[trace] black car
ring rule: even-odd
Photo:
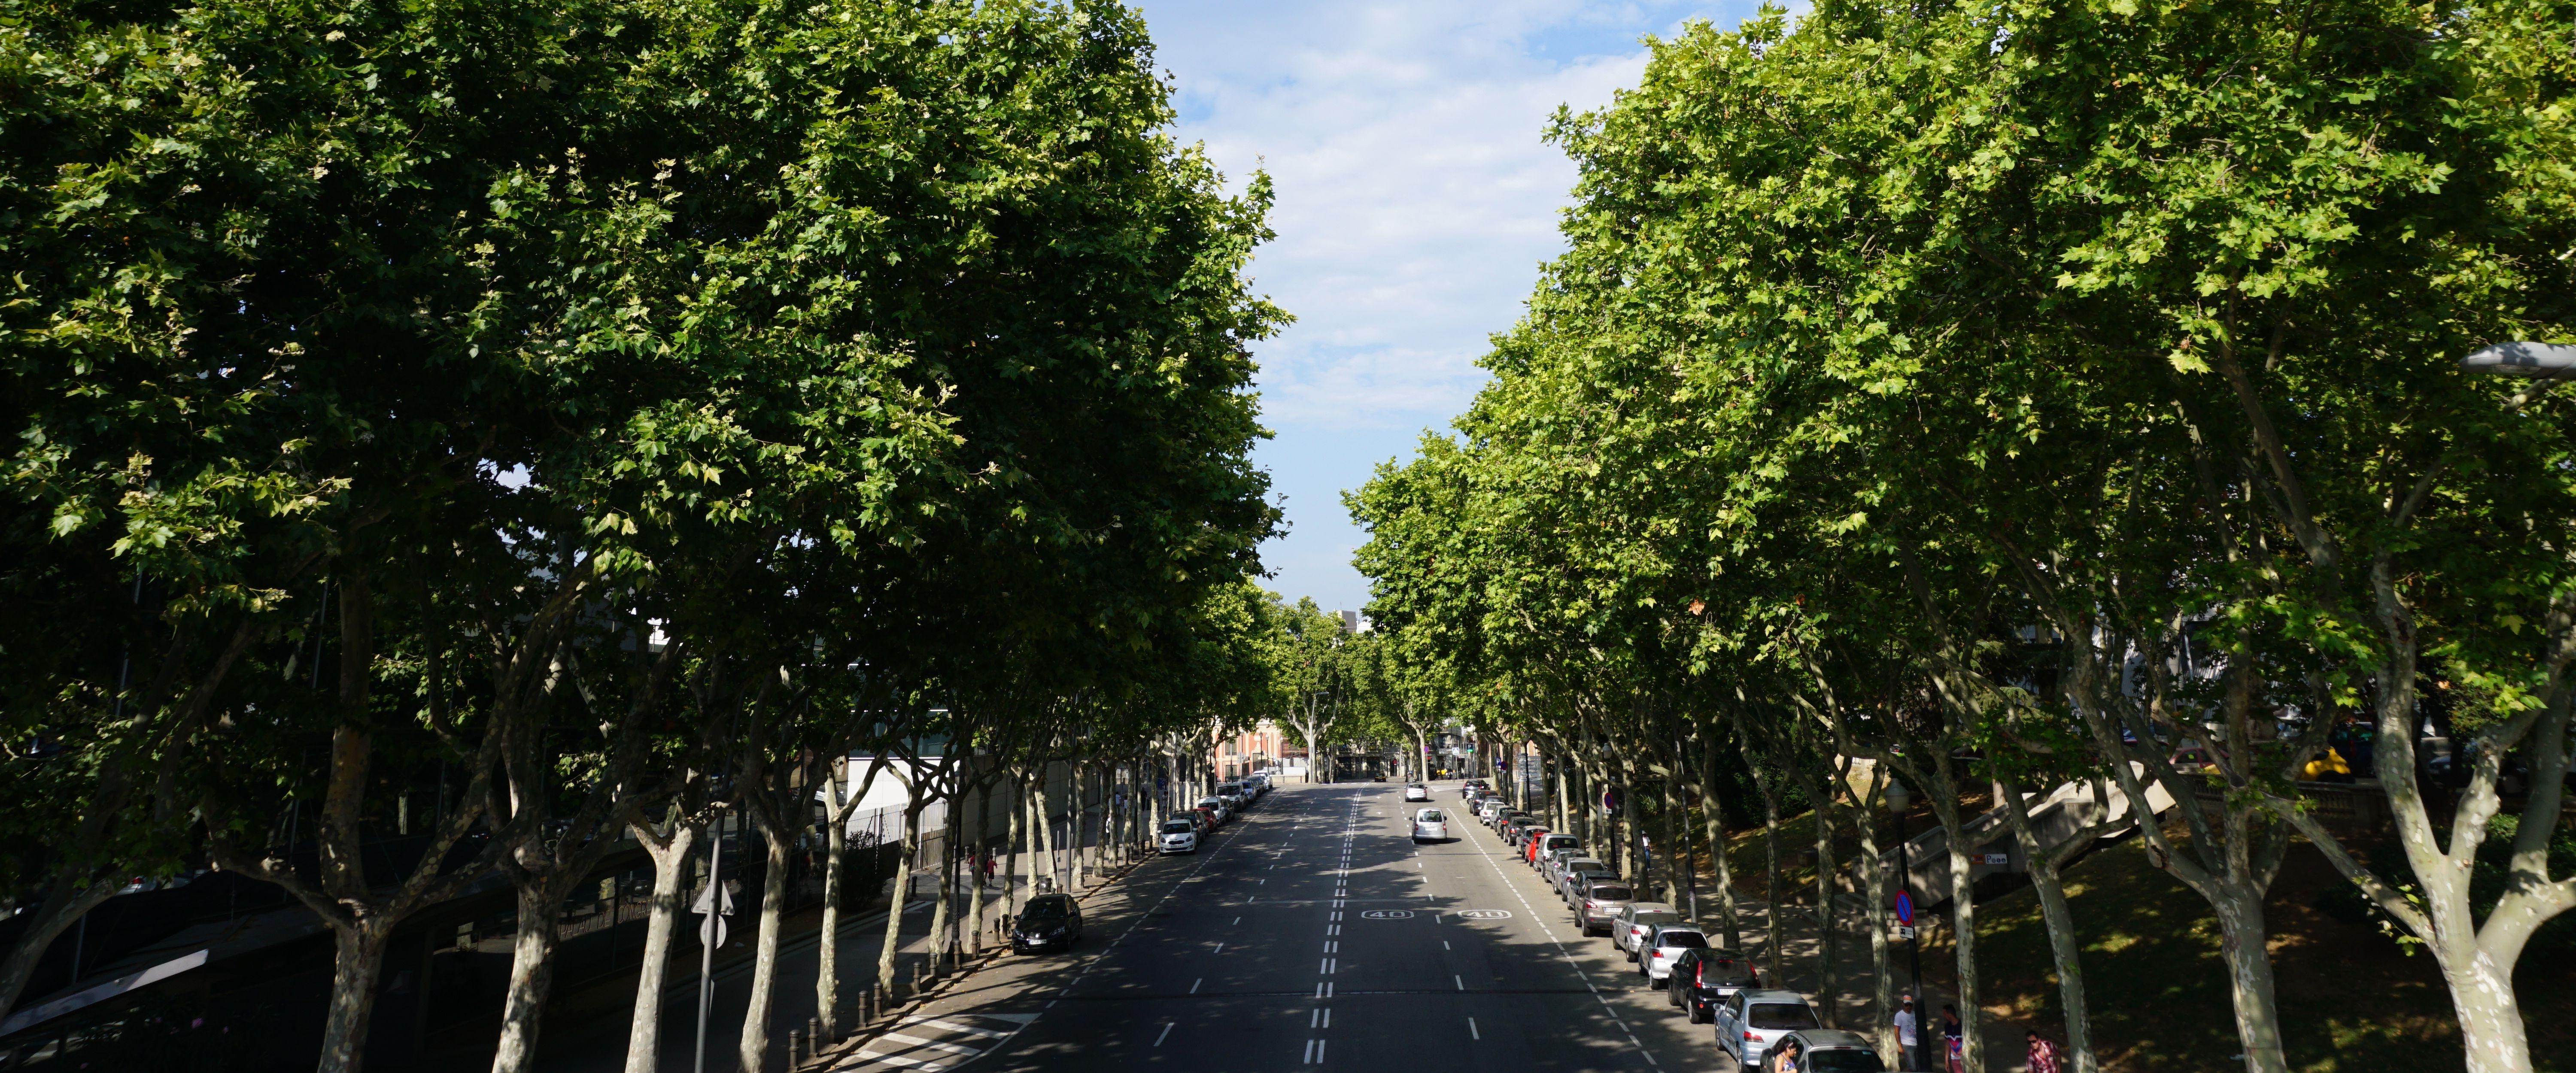
[[[1068,949],[1080,940],[1082,932],[1082,914],[1070,894],[1050,893],[1033,897],[1013,923],[1011,939],[1014,952],[1027,953],[1049,948]]]
[[[1737,952],[1715,947],[1683,950],[1671,971],[1671,980],[1678,985],[1668,988],[1668,1000],[1685,1009],[1691,1024],[1713,1021],[1716,1007],[1744,989],[1759,989],[1761,985],[1752,961]]]

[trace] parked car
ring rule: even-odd
[[[1192,819],[1176,818],[1165,821],[1160,830],[1158,848],[1160,854],[1195,853],[1198,847],[1198,825]]]
[[[1079,906],[1067,893],[1047,893],[1031,898],[1012,923],[1011,942],[1015,952],[1028,953],[1043,949],[1069,949],[1079,942],[1082,932],[1082,916]]]
[[[1621,882],[1616,875],[1604,867],[1586,867],[1580,870],[1567,873],[1566,877],[1559,890],[1560,899],[1570,907],[1577,905],[1591,885],[1602,882]]]
[[[1460,791],[1462,797],[1469,798],[1485,795],[1490,791],[1489,785],[1484,779],[1468,779],[1461,782]]]
[[[1866,1039],[1852,1032],[1828,1029],[1814,1029],[1788,1033],[1774,1046],[1775,1050],[1796,1042],[1799,1056],[1788,1073],[1885,1073],[1886,1068],[1873,1047]]]
[[[1821,1028],[1817,1015],[1801,996],[1791,991],[1746,989],[1738,992],[1733,999],[1717,1008],[1714,1023],[1716,1041],[1722,1049],[1748,1070],[1757,1066],[1768,1052],[1770,1046],[1788,1033]]]
[[[1504,832],[1508,843],[1514,847],[1516,852],[1524,857],[1529,853],[1532,840],[1545,834],[1547,830],[1540,821],[1533,817],[1513,819]]]
[[[1587,936],[1593,934],[1596,928],[1606,931],[1614,925],[1618,914],[1631,904],[1635,891],[1627,885],[1613,882],[1599,882],[1591,885],[1574,907],[1574,922],[1580,932]]]
[[[1654,988],[1668,985],[1674,963],[1683,951],[1708,948],[1707,936],[1696,926],[1682,921],[1656,925],[1640,943],[1638,960],[1641,973]]]
[[[1560,902],[1567,898],[1574,898],[1574,876],[1579,872],[1607,872],[1611,865],[1604,865],[1596,860],[1578,853],[1576,857],[1567,857],[1563,865],[1548,865],[1548,869],[1557,874],[1547,884],[1556,889],[1556,897]]]
[[[1428,802],[1431,798],[1430,791],[1426,785],[1418,782],[1407,783],[1404,790],[1403,799],[1407,802]]]
[[[1191,810],[1191,814],[1197,818],[1200,826],[1200,833],[1202,837],[1213,834],[1218,828],[1220,821],[1215,810],[1202,806]]]
[[[1249,795],[1241,782],[1225,782],[1217,786],[1217,796],[1225,798],[1230,811],[1239,812],[1250,800]]]
[[[1566,874],[1583,864],[1602,866],[1604,862],[1589,856],[1579,845],[1552,849],[1544,852],[1540,859],[1540,873],[1553,885],[1561,886]]]
[[[1760,989],[1761,985],[1752,961],[1733,951],[1714,947],[1684,951],[1671,970],[1674,985],[1669,988],[1670,1000],[1685,1009],[1692,1024],[1713,1020],[1717,1008],[1731,1001],[1740,991]]]
[[[1210,796],[1201,799],[1197,803],[1198,808],[1209,810],[1214,814],[1218,823],[1222,824],[1231,818],[1232,812],[1224,798],[1216,796]]]
[[[1581,849],[1581,841],[1576,835],[1551,833],[1543,836],[1533,843],[1533,847],[1528,857],[1528,862],[1534,866],[1544,859],[1550,851],[1560,849]]]
[[[1648,927],[1659,924],[1679,921],[1683,918],[1672,905],[1656,902],[1633,902],[1621,910],[1608,933],[1616,947],[1630,960],[1634,960],[1638,942]]]

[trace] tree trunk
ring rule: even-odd
[[[816,1005],[817,1029],[822,1040],[837,1041],[843,1036],[840,1021],[840,973],[837,950],[843,898],[843,874],[847,843],[847,821],[836,802],[826,810],[824,833],[823,890],[817,945]]]
[[[103,903],[122,886],[117,877],[86,881],[86,876],[58,875],[50,885],[45,898],[32,914],[4,960],[0,960],[0,1017],[14,1010],[41,959],[56,938],[88,912]]]
[[[2286,1073],[2288,1068],[2282,1044],[2261,892],[2230,881],[2220,897],[2211,899],[2221,930],[2231,992],[2248,1073]]]
[[[1711,849],[1713,872],[1720,904],[1722,933],[1725,947],[1740,954],[1742,950],[1735,890],[1732,885],[1731,872],[1721,799],[1716,788],[1715,776],[1719,746],[1713,737],[1704,746],[1700,771],[1700,785],[1704,818]]]
[[[1837,969],[1837,936],[1833,882],[1838,862],[1833,847],[1833,814],[1843,779],[1837,771],[1834,778],[1836,785],[1823,786],[1822,793],[1813,797],[1816,845],[1816,925],[1818,929],[1818,993],[1823,1023],[1826,1028],[1840,1028]]]
[[[970,954],[980,954],[983,946],[984,918],[983,914],[986,897],[986,882],[981,862],[989,840],[991,793],[993,782],[987,781],[975,790],[977,801],[977,819],[971,852],[965,863],[971,874],[967,878],[967,887],[970,893],[964,927],[969,937],[966,945]]]
[[[492,1067],[494,1073],[518,1073],[531,1068],[552,973],[552,957],[557,945],[559,912],[564,896],[550,876],[547,880],[516,884],[516,929],[510,973],[501,1020],[501,1030]]]
[[[906,810],[903,840],[890,885],[888,917],[878,960],[877,989],[889,1008],[896,999],[896,967],[901,918],[910,891],[912,860],[917,848],[921,789],[917,784],[910,788],[912,795]]]
[[[1983,1073],[1983,1054],[1978,1027],[1981,1016],[1980,988],[1975,955],[1975,915],[1968,849],[1957,805],[1957,794],[1947,777],[1940,780],[1941,795],[1933,801],[1947,833],[1946,843],[1950,869],[1950,897],[1956,967],[1958,1010],[1962,1025],[1963,1069],[1968,1073]]]
[[[1869,789],[1856,814],[1855,825],[1860,855],[1857,862],[1865,891],[1865,926],[1870,941],[1873,978],[1871,1024],[1877,1049],[1890,1068],[1901,1068],[1903,1062],[1892,1020],[1897,1007],[1889,937],[1892,876],[1878,849],[1876,818],[1888,776],[1884,764],[1872,763]]]
[[[1779,817],[1778,795],[1767,780],[1757,777],[1765,808],[1764,836],[1766,852],[1765,892],[1766,916],[1765,960],[1769,963],[1774,987],[1786,987],[1785,962],[1780,924],[1780,863],[1778,837]]]
[[[652,832],[638,829],[635,834],[654,862],[655,879],[628,1043],[625,1073],[654,1073],[658,1067],[659,1025],[669,959],[694,848],[702,828],[694,825],[680,825],[666,840],[658,843]]]
[[[2041,905],[2043,919],[2058,977],[2067,1038],[2076,1073],[2096,1073],[2099,1064],[2091,1046],[2089,1016],[2080,957],[2081,940],[2077,932],[2054,856],[2038,843],[2020,787],[1999,785],[1999,802],[2026,861],[2033,886]]]
[[[955,890],[953,881],[957,868],[957,837],[960,825],[960,803],[952,797],[943,813],[941,864],[938,871],[937,896],[928,944],[934,967],[950,943],[948,929],[955,916],[953,909]]]
[[[387,936],[364,920],[353,927],[334,924],[334,971],[318,1069],[320,1073],[356,1073],[363,1068],[364,1050],[375,994],[375,980],[380,970]]]
[[[1016,914],[1016,889],[1023,842],[1026,834],[1027,796],[1022,780],[1014,779],[1011,784],[1013,788],[1013,799],[1007,814],[1007,830],[1003,851],[1003,869],[1001,898],[1003,919],[1007,921]]]
[[[764,830],[764,874],[750,998],[744,1017],[738,1054],[741,1073],[765,1073],[771,1037],[770,1027],[780,950],[788,854],[788,831]],[[800,795],[798,814],[810,812],[811,808]],[[890,916],[889,933],[895,930]]]

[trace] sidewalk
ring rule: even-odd
[[[557,996],[539,1038],[539,1066],[553,1073],[621,1073],[634,1009],[634,972],[629,972],[578,997]],[[786,916],[774,988],[770,1069],[787,1069],[787,1032],[804,1029],[814,1015],[821,910],[816,908]],[[714,992],[707,1021],[706,1068],[712,1073],[734,1070],[749,998],[758,917],[748,913],[729,919],[729,939],[717,956]],[[661,1051],[656,1067],[660,1073],[691,1073],[695,1068],[699,992],[696,947],[679,943],[661,1005]],[[875,968],[884,938],[885,911],[844,909],[838,942],[846,1030],[854,1026],[860,994],[875,982]],[[928,956],[928,935],[936,899],[917,895],[905,907],[897,959],[897,977],[907,981]],[[478,1039],[476,1046],[433,1052],[440,1067],[465,1068],[489,1065],[492,1042]],[[987,926],[1000,909],[1002,889],[999,872],[985,889]],[[1018,901],[1028,898],[1033,877],[1017,876]],[[684,913],[680,924],[694,929],[698,917]]]

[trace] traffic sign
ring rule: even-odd
[[[1894,909],[1900,925],[1910,928],[1914,922],[1914,905],[1909,891],[1900,889],[1894,896]]]
[[[711,949],[722,947],[727,940],[728,930],[724,917],[719,914],[706,914],[702,922],[699,932],[702,945]]]
[[[1916,938],[1916,928],[1909,926],[1901,926],[1896,929],[1897,933],[1897,938],[1903,940],[1910,940]]]

